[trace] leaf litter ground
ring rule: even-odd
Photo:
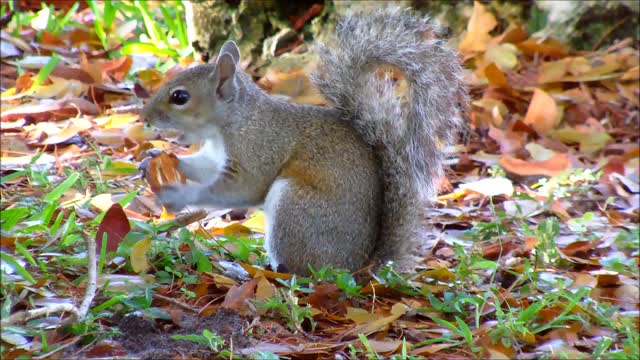
[[[334,357],[337,353],[347,357],[448,358],[591,358],[634,358],[638,352],[638,231],[639,185],[638,114],[639,80],[637,44],[627,39],[591,52],[575,52],[551,38],[534,38],[515,23],[501,28],[489,8],[474,3],[468,28],[458,42],[473,100],[469,112],[469,133],[460,145],[447,150],[452,158],[447,177],[440,180],[440,196],[432,209],[422,209],[433,230],[421,251],[421,268],[413,275],[382,271],[374,282],[357,285],[352,274],[320,268],[311,280],[267,270],[263,248],[264,220],[260,210],[195,211],[174,216],[155,205],[151,189],[162,183],[181,181],[174,155],[196,150],[179,146],[170,133],[160,138],[143,128],[137,117],[141,99],[192,60],[175,63],[158,48],[155,55],[128,54],[136,39],[153,34],[153,23],[142,26],[145,11],[157,15],[159,6],[122,8],[95,10],[80,5],[68,26],[53,26],[51,13],[65,14],[70,8],[17,12],[3,35],[1,132],[2,136],[2,357],[136,356],[141,358],[188,357]],[[250,68],[260,84],[300,102],[322,105],[323,101],[309,86],[304,64],[287,72]],[[94,238],[98,254],[95,298],[89,298],[90,309],[71,322],[81,300],[89,293],[91,277],[87,275],[87,245]],[[165,152],[148,163],[152,187],[142,180],[136,169],[150,148]],[[99,36],[107,11],[114,11],[110,41]],[[118,40],[112,31],[125,28]],[[161,71],[148,65],[159,61]]]

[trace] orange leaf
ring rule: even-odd
[[[601,240],[594,241],[577,241],[570,244],[565,247],[561,250],[564,254],[568,256],[585,258],[590,251],[591,251],[603,241]]]
[[[517,46],[525,55],[532,56],[536,54],[557,58],[566,57],[568,53],[563,44],[552,38],[548,38],[541,42],[538,39],[530,38],[526,40],[517,44]]]
[[[533,127],[537,131],[544,134],[553,129],[559,124],[560,118],[558,110],[554,99],[545,92],[539,89],[535,89],[533,96],[524,120],[524,123]]]
[[[494,63],[490,63],[484,70],[485,74],[488,80],[490,85],[498,87],[506,88],[510,87],[504,74]]]
[[[165,152],[156,157],[152,158],[149,162],[148,173],[146,174],[146,178],[150,185],[152,190],[156,191],[166,184],[177,183],[186,183],[186,178],[178,169],[179,160],[175,154],[169,154]]]
[[[508,156],[503,156],[499,161],[499,165],[507,171],[518,175],[525,176],[541,175],[548,176],[554,176],[559,174],[570,167],[570,161],[568,155],[561,153],[556,153],[550,159],[543,161],[528,161],[515,158]]]
[[[488,43],[491,39],[489,32],[497,26],[497,22],[493,14],[487,11],[483,5],[479,2],[475,1],[472,15],[467,26],[467,31],[459,46],[459,50],[463,52],[481,52],[486,50]]]

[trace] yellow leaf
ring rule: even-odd
[[[250,218],[243,223],[244,226],[252,230],[252,231],[264,234],[265,232],[265,225],[264,212],[260,211]]]
[[[345,318],[353,321],[358,324],[362,324],[368,322],[373,321],[380,318],[380,316],[376,314],[373,314],[368,311],[364,309],[359,308],[347,307],[347,312]]]
[[[580,143],[580,152],[587,154],[591,154],[600,150],[612,139],[606,132],[594,130],[590,131],[583,129],[577,129],[569,127],[563,127],[565,128],[555,130],[550,133],[551,137],[564,143],[572,144],[573,143]]]
[[[398,303],[394,304],[391,310],[391,313],[395,316],[399,317],[405,314],[410,308],[406,305],[402,303]]]
[[[494,63],[498,66],[500,70],[504,71],[513,69],[518,63],[517,54],[519,51],[515,45],[507,43],[503,44],[497,44],[489,45],[484,55],[485,61],[488,63]]]
[[[101,127],[108,128],[124,128],[128,126],[132,123],[139,119],[140,115],[135,114],[124,113],[126,114],[115,114],[110,116],[106,118],[106,122]]]
[[[275,288],[266,278],[262,276],[258,281],[256,292],[256,300],[262,301],[266,301],[272,299],[276,292]]]
[[[625,73],[621,78],[621,80],[636,80],[640,79],[640,67],[638,66],[634,66],[636,67],[631,68],[625,72]]]
[[[207,272],[205,273],[213,278],[213,282],[217,287],[224,288],[230,288],[235,285],[237,285],[236,281],[228,277],[218,274]]]
[[[175,216],[167,211],[163,205],[161,213],[159,217],[158,222],[162,222],[170,220],[172,220]]]
[[[561,61],[554,61],[542,63],[538,68],[539,75],[537,81],[541,84],[552,82],[560,81],[566,74],[568,69],[567,65],[565,61],[559,60]]]
[[[456,275],[447,268],[438,268],[440,269],[435,269],[423,271],[420,275],[424,278],[428,278],[446,282],[452,281],[456,279]]]
[[[251,234],[251,230],[247,227],[239,223],[235,222],[230,224],[223,228],[218,231],[219,230],[214,231],[215,236],[216,235],[220,235],[221,234],[227,236],[247,236]]]
[[[16,94],[16,89],[17,88],[13,87],[5,91],[0,94],[0,99],[5,100],[5,98],[12,96]]]
[[[151,238],[147,238],[140,240],[133,245],[131,249],[130,259],[132,268],[136,273],[141,273],[145,272],[150,268],[150,264],[148,262],[146,254],[150,250],[151,246]]]
[[[474,4],[473,12],[471,17],[467,26],[467,31],[459,46],[459,50],[463,52],[481,52],[486,50],[488,42],[492,39],[489,32],[497,26],[497,22],[494,16],[489,12],[485,8],[481,3],[476,1]]]
[[[105,212],[113,205],[112,196],[111,194],[107,193],[103,194],[100,194],[95,196],[91,199],[90,204],[95,207],[101,211]]]

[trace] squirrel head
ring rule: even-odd
[[[242,104],[238,100],[243,86],[246,82],[237,69],[240,58],[238,49],[234,41],[227,41],[221,49],[215,63],[199,65],[181,72],[161,87],[158,91],[147,103],[141,111],[141,117],[145,123],[161,129],[174,129],[182,132],[185,140],[189,142],[196,142],[206,139],[214,133],[219,133],[224,129],[234,125],[230,122],[238,117],[232,115],[241,111]]]

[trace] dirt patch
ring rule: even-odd
[[[232,343],[234,349],[240,349],[251,345],[251,341],[244,333],[244,329],[247,324],[246,320],[239,314],[234,311],[226,309],[220,309],[209,317],[201,317],[186,315],[179,320],[179,326],[172,323],[164,326],[156,322],[137,315],[129,315],[122,318],[118,325],[122,335],[109,340],[109,351],[101,352],[105,345],[104,341],[98,343],[80,354],[76,353],[71,356],[76,357],[92,357],[118,354],[120,357],[124,351],[128,355],[143,359],[180,358],[213,358],[216,354],[207,345],[192,341],[171,339],[173,335],[202,335],[203,330],[208,330],[224,338],[226,349]]]

